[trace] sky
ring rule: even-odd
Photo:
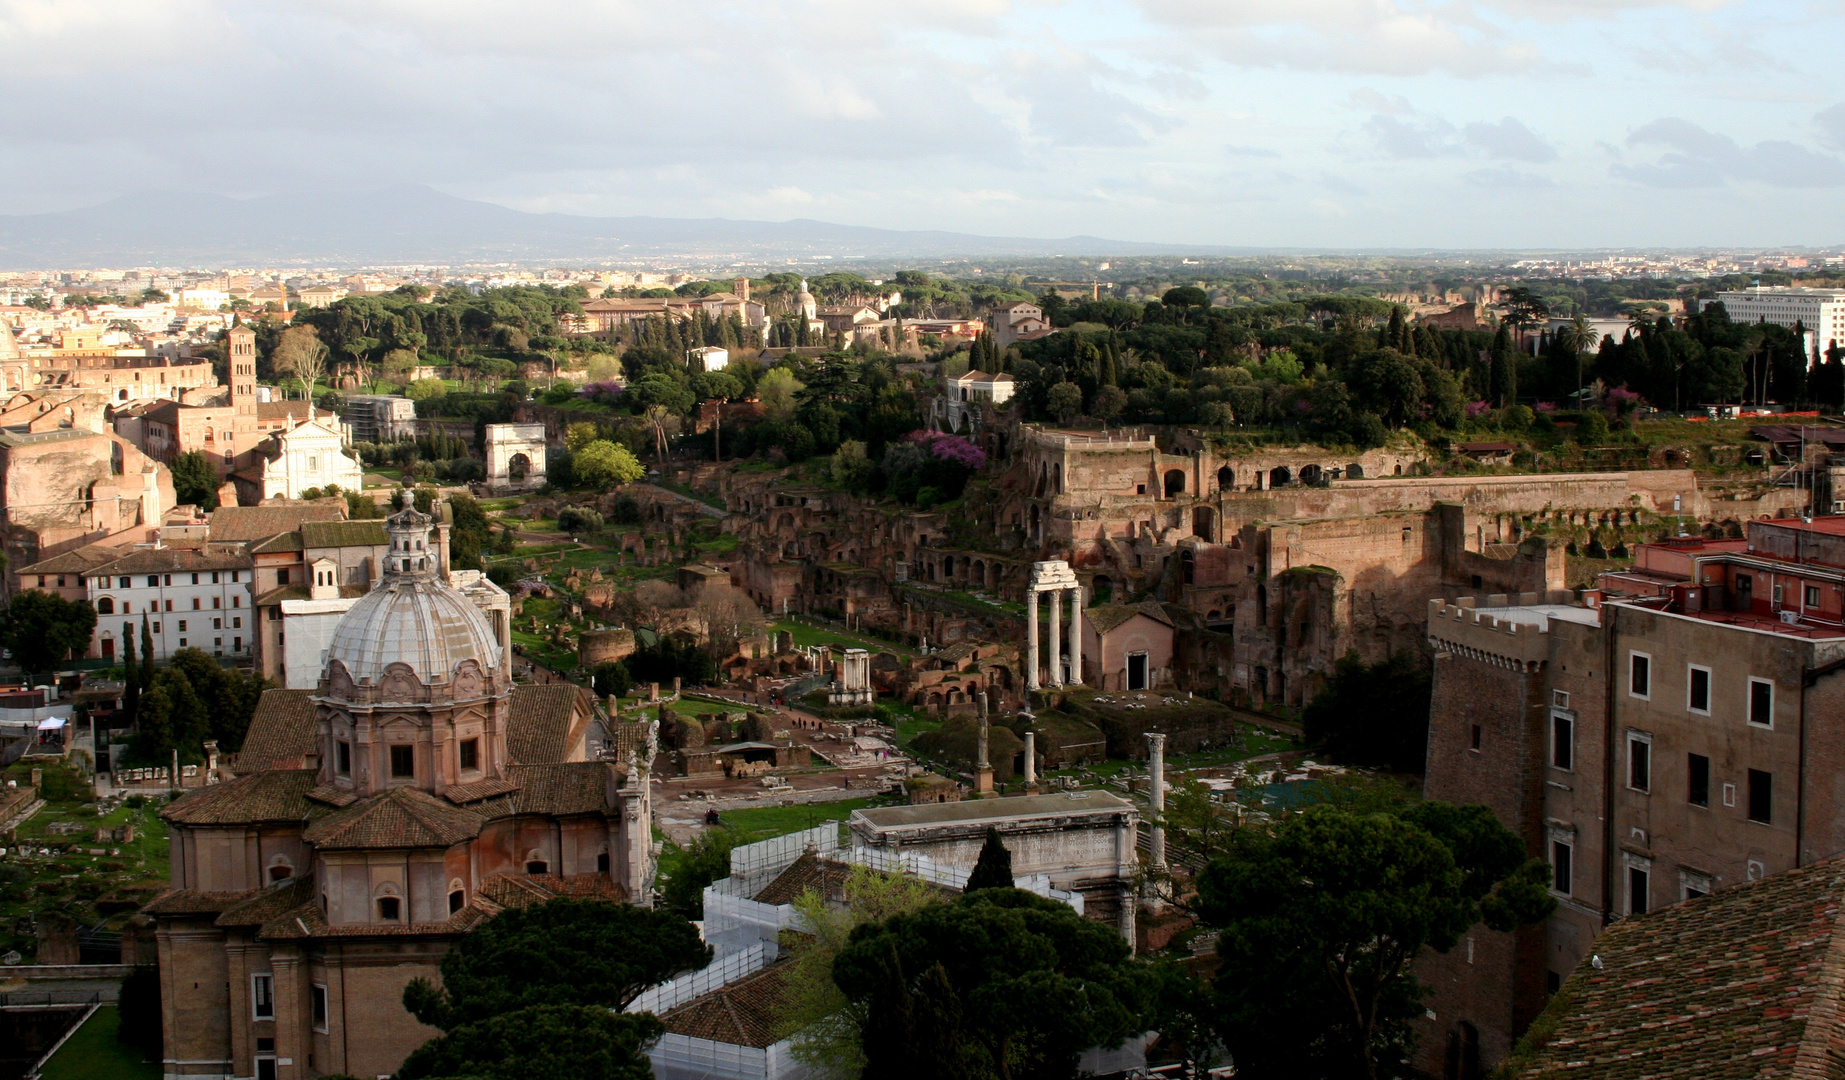
[[[1845,244],[1845,92],[1836,70],[1845,49],[1845,0],[1070,0],[771,0],[640,3],[623,0],[338,0],[256,4],[226,0],[4,0],[0,15],[0,213],[70,209],[130,193],[184,190],[244,196],[415,183],[524,210],[585,214],[821,220],[889,228],[1265,247],[1554,249]]]

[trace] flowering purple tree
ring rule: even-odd
[[[933,457],[939,460],[960,465],[972,471],[977,471],[985,465],[986,453],[966,438],[940,432],[915,431],[907,437],[920,446]]]
[[[609,405],[616,405],[624,391],[623,385],[613,381],[600,381],[586,384],[579,392],[579,396],[594,402]]]

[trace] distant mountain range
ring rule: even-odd
[[[456,264],[501,262],[583,264],[639,258],[770,260],[860,256],[866,258],[1201,254],[1247,254],[1255,250],[1122,242],[1087,236],[1052,239],[983,236],[939,231],[902,231],[799,220],[776,222],[718,219],[622,218],[530,213],[448,195],[426,187],[398,187],[371,191],[280,195],[248,199],[184,192],[143,192],[77,210],[25,215],[0,215],[0,266],[11,268],[165,266]]]

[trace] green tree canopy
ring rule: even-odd
[[[50,672],[74,652],[81,653],[87,649],[96,625],[97,614],[88,601],[65,599],[53,593],[28,590],[16,593],[8,605],[4,626],[0,628],[0,638],[17,663],[28,673]]]
[[[442,958],[440,990],[421,978],[405,988],[404,1007],[422,1022],[446,1030],[533,1005],[575,1005],[621,1008],[646,988],[682,973],[703,968],[712,955],[690,922],[678,914],[603,901],[566,898],[504,912],[465,937]]]
[[[571,462],[577,480],[584,486],[605,490],[638,480],[645,474],[645,469],[631,451],[624,446],[607,440],[598,439],[588,443],[572,457]]]
[[[202,451],[189,451],[176,456],[169,465],[177,501],[182,504],[193,504],[206,511],[216,509],[219,504],[218,493],[220,482],[216,467],[210,458]]]
[[[1217,1028],[1243,1075],[1258,1080],[1273,1077],[1381,1077],[1406,1075],[1411,1021],[1422,1012],[1421,989],[1410,968],[1424,947],[1446,952],[1477,922],[1502,931],[1541,920],[1553,909],[1545,866],[1526,858],[1523,843],[1484,807],[1426,803],[1396,813],[1365,813],[1322,805],[1284,819],[1270,831],[1248,828],[1235,832],[1228,852],[1209,863],[1199,877],[1197,910],[1206,923],[1220,928]]]
[[[865,1010],[862,1034],[867,1076],[894,1080],[990,1077],[1009,1078],[1072,1076],[1080,1053],[1092,1046],[1117,1046],[1143,1028],[1147,1009],[1145,970],[1130,959],[1128,946],[1117,930],[1081,916],[1065,905],[1019,889],[986,889],[854,930],[834,964],[834,979],[846,998]]]
[[[458,1027],[415,1050],[394,1075],[400,1080],[467,1077],[471,1080],[651,1080],[653,1072],[645,1050],[665,1029],[652,1013],[622,1014],[606,1008],[575,1005],[540,1005],[521,1008]]]
[[[1307,741],[1324,748],[1338,763],[1386,768],[1420,775],[1424,770],[1431,685],[1430,672],[1418,656],[1401,651],[1373,664],[1365,664],[1353,650],[1337,661],[1325,685],[1308,706],[1303,717]]]

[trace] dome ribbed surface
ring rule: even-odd
[[[354,681],[377,681],[387,665],[400,661],[410,665],[424,682],[448,682],[458,664],[467,659],[477,660],[484,672],[499,667],[499,643],[483,613],[464,594],[436,580],[388,577],[352,607],[335,628],[326,659],[342,661]]]

